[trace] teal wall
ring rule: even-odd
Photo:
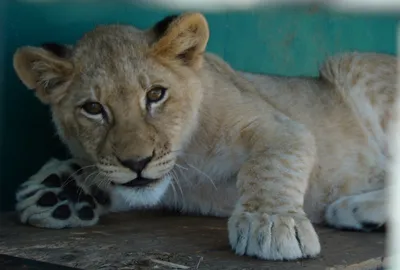
[[[3,53],[0,59],[4,63],[0,80],[0,193],[0,210],[12,210],[15,188],[30,175],[36,171],[50,156],[64,157],[65,153],[55,134],[50,121],[47,108],[41,105],[32,94],[18,80],[12,69],[12,54],[19,45],[35,45],[48,41],[71,43],[97,24],[114,23],[122,23],[133,24],[140,28],[148,27],[164,16],[174,12],[146,9],[119,2],[115,4],[110,1],[101,1],[94,3],[79,4],[66,1],[55,3],[23,3],[12,0],[1,0],[0,5],[0,19],[0,29],[5,38],[0,42]],[[350,50],[383,52],[394,54],[396,49],[396,18],[392,16],[338,14],[314,8],[279,8],[244,12],[216,13],[207,13],[211,34],[208,50],[216,53],[228,60],[235,68],[247,71],[288,75],[316,75],[318,65],[326,56],[337,52]]]

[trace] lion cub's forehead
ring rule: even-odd
[[[131,26],[119,25],[109,25],[105,26],[100,26],[85,34],[81,40],[79,40],[74,49],[72,58],[76,66],[81,69],[82,72],[89,72],[92,70],[101,69],[112,72],[124,72],[126,68],[132,69],[135,66],[142,64],[149,46],[150,37],[147,33]]]
[[[92,31],[87,33],[75,46],[72,58],[77,68],[80,79],[88,86],[99,86],[98,88],[111,90],[128,88],[137,85],[143,87],[152,79],[151,73],[148,72],[155,63],[145,56],[149,46],[151,36],[142,31],[130,26],[116,25],[98,27]]]

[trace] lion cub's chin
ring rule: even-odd
[[[122,198],[130,207],[134,208],[149,207],[157,205],[160,201],[167,190],[172,180],[171,176],[164,176],[164,177],[151,184],[152,185],[137,187],[139,188],[132,187],[128,187],[121,185],[115,185],[113,195]]]

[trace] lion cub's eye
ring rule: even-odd
[[[159,86],[152,88],[149,92],[148,90],[146,97],[147,103],[152,103],[157,102],[161,100],[162,100],[165,95],[167,89],[163,87]]]
[[[82,109],[87,113],[91,115],[95,115],[102,114],[104,112],[104,108],[103,107],[100,103],[96,102],[88,102],[82,105]]]

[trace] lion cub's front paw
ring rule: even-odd
[[[21,222],[27,224],[38,227],[59,229],[69,227],[82,227],[91,226],[97,223],[99,219],[99,215],[110,202],[108,194],[101,190],[93,186],[89,191],[82,185],[83,179],[80,173],[82,169],[72,161],[61,161],[53,159],[48,162],[35,174],[27,181],[22,184],[16,194],[17,203],[16,208]]]
[[[231,216],[228,223],[229,239],[232,249],[239,255],[255,256],[261,259],[272,260],[290,260],[302,258],[313,257],[320,253],[320,245],[318,237],[310,221],[305,216],[292,216],[288,214],[278,214],[270,215],[266,213],[250,212],[236,212]]]

